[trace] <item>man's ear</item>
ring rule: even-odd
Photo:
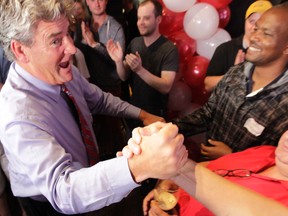
[[[156,20],[158,22],[159,26],[162,21],[162,16],[158,16],[157,15]]]
[[[25,63],[29,62],[28,61],[28,58],[25,52],[25,50],[26,46],[25,46],[18,41],[16,40],[12,40],[11,43],[11,49],[15,56],[15,60]]]
[[[283,52],[283,54],[288,55],[288,44],[287,44]]]

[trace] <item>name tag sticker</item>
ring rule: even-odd
[[[256,122],[254,118],[251,118],[247,119],[244,125],[245,128],[252,134],[256,136],[260,136],[264,130],[265,128],[265,127]]]

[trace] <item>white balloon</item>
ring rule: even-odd
[[[216,9],[211,5],[207,3],[197,3],[185,13],[183,24],[184,26],[184,30],[187,34],[187,35],[196,40],[201,40],[210,38],[217,30],[219,23],[219,15]]]
[[[219,27],[215,34],[211,37],[205,40],[196,40],[196,49],[197,53],[201,56],[203,56],[210,60],[212,57],[214,53],[216,48],[221,44],[230,40],[231,40],[231,38],[228,32],[225,30]]]
[[[188,10],[189,9],[195,4],[196,0],[163,0],[164,5],[170,10],[173,12],[183,12]]]

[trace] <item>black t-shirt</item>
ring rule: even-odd
[[[142,64],[144,68],[156,76],[161,77],[161,71],[178,71],[178,52],[177,48],[173,43],[163,36],[161,36],[152,44],[148,47],[146,47],[143,37],[138,37],[133,39],[127,49],[127,53],[134,53],[134,54],[138,51],[140,55],[142,60]],[[163,110],[165,114],[167,108],[168,94],[164,95],[148,85],[135,73],[131,71],[132,85],[132,92],[131,103],[145,110],[154,114],[163,116]]]
[[[243,45],[242,47],[243,35],[239,37],[231,40],[222,44],[217,47],[208,66],[206,76],[218,76],[223,75],[228,71],[230,67],[234,65],[235,59],[236,56],[239,49],[243,49],[244,51]]]

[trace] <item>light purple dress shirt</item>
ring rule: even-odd
[[[0,94],[0,136],[8,161],[9,177],[14,195],[21,197],[31,197],[37,200],[49,200],[55,209],[66,214],[79,213],[95,210],[119,201],[124,197],[134,188],[138,186],[133,180],[129,169],[127,160],[123,157],[113,159],[98,163],[92,167],[88,167],[88,161],[86,152],[79,129],[65,101],[60,95],[60,85],[50,85],[36,78],[27,72],[16,63],[12,63],[7,80]],[[92,122],[92,114],[99,113],[130,118],[137,118],[141,110],[107,93],[102,92],[97,86],[90,84],[73,66],[73,80],[65,84],[73,95],[87,122]]]

